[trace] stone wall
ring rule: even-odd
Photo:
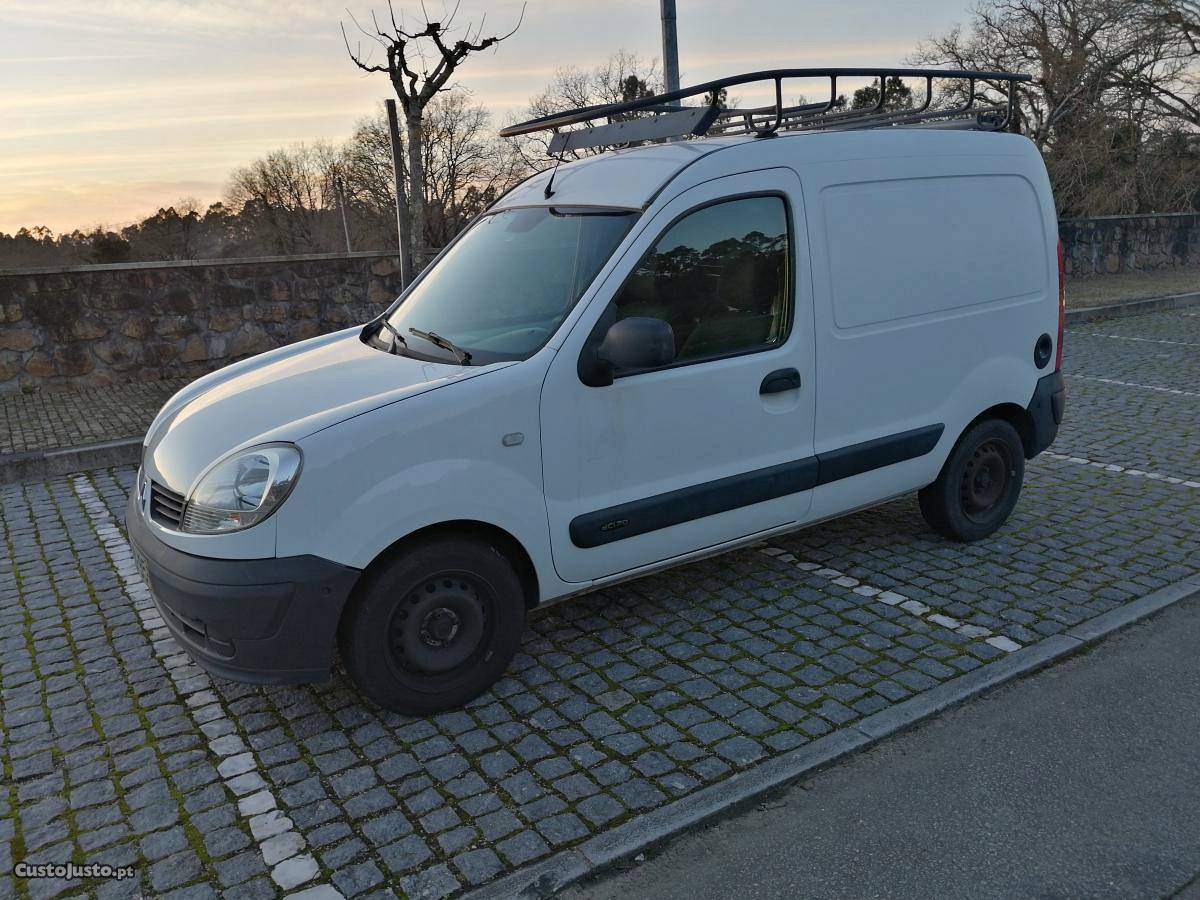
[[[183,375],[196,376],[246,356],[369,319],[400,292],[398,258],[381,252],[254,259],[110,265],[0,272],[0,391],[59,385],[97,385]]]
[[[293,257],[108,265],[0,271],[0,392],[45,386],[96,385],[179,376],[196,376],[247,356],[371,318],[400,291],[397,257],[384,253],[361,252]],[[1200,264],[1200,213],[1062,220],[1060,224],[1068,275],[1074,277]]]
[[[1200,265],[1200,214],[1165,214],[1161,215],[1115,216],[1080,219],[1065,219],[1060,221],[1060,236],[1063,242],[1067,275],[1073,278],[1166,268],[1185,265]]]

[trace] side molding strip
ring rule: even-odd
[[[578,516],[569,524],[572,543],[581,548],[591,548],[712,515],[810,489],[817,485],[818,461],[816,457],[809,457],[688,487]]]
[[[821,454],[692,486],[580,515],[571,521],[569,531],[572,543],[579,548],[592,548],[690,521],[807,490],[831,482],[927,454],[935,447],[944,430],[944,424],[936,424],[864,442]]]
[[[944,425],[939,423],[867,441],[817,455],[819,462],[818,484],[825,484],[893,464],[922,456],[932,451],[944,431]]]

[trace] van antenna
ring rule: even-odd
[[[544,192],[544,198],[549,199],[554,195],[553,184],[558,168],[561,163],[566,151],[565,149],[558,154],[556,159],[556,163],[547,182]]]

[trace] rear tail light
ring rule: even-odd
[[[1064,331],[1065,327],[1065,269],[1063,245],[1060,238],[1058,245],[1058,330],[1056,347],[1055,370],[1061,370],[1062,366]]]

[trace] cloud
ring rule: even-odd
[[[184,114],[180,115],[86,121],[72,124],[24,129],[8,129],[3,138],[10,141],[32,138],[42,139],[113,133],[127,133],[228,123],[282,121],[327,120],[344,111],[344,103],[315,107],[311,106],[290,110],[277,110],[267,107],[236,112]]]
[[[38,222],[59,228],[96,220],[127,221],[190,192],[209,200],[219,196],[230,170],[272,149],[303,140],[342,139],[392,91],[383,75],[363,75],[346,58],[337,21],[347,18],[344,1],[368,28],[370,9],[384,10],[386,0],[243,0],[0,0],[0,229]],[[751,15],[728,15],[728,0],[690,0],[680,5],[680,36],[685,82],[704,81],[726,73],[770,66],[891,64],[901,60],[916,40],[968,0],[919,0],[911,5],[877,0],[848,5],[841,0],[759,0]],[[542,89],[560,66],[594,68],[621,46],[649,58],[659,56],[658,5],[646,0],[531,0],[521,30],[498,51],[471,56],[459,79],[500,124]],[[458,22],[479,21],[487,11],[487,31],[511,27],[521,8],[521,0],[464,0]],[[747,89],[736,92],[745,104],[765,103],[770,97]],[[424,0],[432,16],[442,15],[443,0]],[[797,83],[794,90],[816,96],[821,89]],[[395,0],[397,7],[417,8],[416,0]],[[838,90],[860,86],[848,80]]]
[[[13,233],[23,226],[43,225],[57,232],[68,232],[76,228],[86,230],[98,224],[108,227],[117,228],[139,221],[159,208],[173,204],[183,197],[196,197],[204,205],[219,199],[224,186],[221,182],[182,179],[178,180],[131,180],[118,183],[102,183],[76,187],[65,185],[45,186],[33,191],[4,191],[0,196],[0,232]]]
[[[0,65],[9,64],[46,64],[63,62],[105,61],[147,59],[165,56],[165,54],[75,54],[71,55],[51,56],[47,55],[16,57],[0,57]]]
[[[109,84],[81,88],[66,84],[56,87],[44,86],[40,90],[0,95],[0,112],[15,112],[21,110],[48,113],[70,110],[72,115],[89,115],[108,116],[158,102],[178,104],[200,101],[215,103],[227,108],[243,103],[247,97],[289,96],[302,103],[306,92],[314,88],[335,86],[343,88],[354,81],[328,72],[301,75],[247,67],[240,72],[206,77],[200,73],[167,72],[152,80],[130,77],[110,77]]]
[[[52,14],[42,0],[5,0],[0,19],[14,25],[28,25],[43,29],[66,30],[96,34],[128,34],[131,30],[143,33],[170,33],[180,37],[202,33],[223,34],[242,29],[269,27],[276,33],[284,33],[299,29],[318,21],[328,21],[330,10],[326,4],[288,0],[205,0],[201,3],[184,0],[108,0],[104,2],[72,2],[55,4]]]

